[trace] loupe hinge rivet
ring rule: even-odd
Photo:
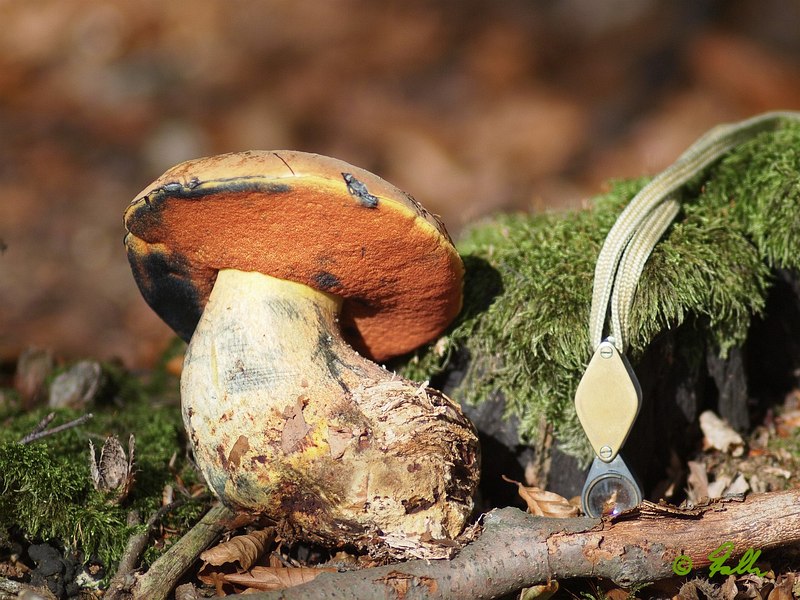
[[[601,447],[599,452],[599,456],[601,459],[608,460],[613,457],[613,451],[611,447],[607,445]]]
[[[600,347],[600,356],[605,359],[611,359],[614,355],[614,351],[612,346],[608,345],[604,345]]]

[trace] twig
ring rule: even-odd
[[[749,548],[765,550],[800,541],[800,489],[753,495],[742,501],[717,502],[694,511],[641,510],[639,515],[626,515],[626,520],[604,520],[585,518],[558,519],[532,516],[513,508],[497,509],[486,515],[484,533],[453,559],[440,561],[415,560],[404,563],[347,572],[322,574],[312,582],[284,590],[246,595],[247,600],[299,599],[310,600],[335,597],[340,600],[367,598],[441,599],[474,597],[493,598],[508,595],[520,589],[555,579],[578,577],[602,577],[610,579],[625,587],[639,583],[647,583],[674,576],[678,557],[682,560],[681,566],[691,563],[695,569],[709,567],[711,555],[724,544],[733,544],[729,568],[735,567],[738,558]],[[245,599],[244,594],[228,597]]]
[[[225,530],[227,522],[233,515],[232,511],[219,503],[211,508],[197,524],[153,563],[148,571],[139,577],[132,589],[133,599],[164,600],[183,574],[194,562],[202,551],[208,547]]]
[[[88,413],[74,420],[50,429],[44,429],[55,416],[52,412],[36,426],[33,431],[20,440],[18,444],[27,444],[41,439],[81,425],[93,417],[93,413]]]
[[[55,412],[51,412],[40,421],[33,429],[28,435],[33,435],[37,434],[46,429],[48,425],[52,422],[55,417]]]
[[[185,503],[186,499],[179,499],[160,508],[151,515],[142,531],[137,532],[129,538],[116,572],[112,578],[105,596],[106,600],[115,600],[125,597],[134,581],[129,577],[137,567],[140,558],[147,546],[150,536],[153,532],[157,523],[168,513]],[[135,510],[129,514],[129,525],[137,525],[140,520]]]

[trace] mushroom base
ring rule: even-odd
[[[336,544],[357,543],[374,535],[445,538],[457,537],[467,520],[480,473],[477,433],[456,404],[439,392],[401,378],[358,355],[340,336],[338,327],[339,299],[307,287],[256,273],[222,270],[187,351],[181,385],[183,417],[198,464],[214,493],[232,509],[270,518],[291,527],[299,538]]]

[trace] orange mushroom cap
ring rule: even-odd
[[[163,320],[188,342],[204,309],[219,270],[227,268],[259,272],[282,279],[291,280],[343,298],[341,322],[344,337],[361,352],[378,361],[400,355],[436,338],[458,314],[462,300],[463,264],[442,223],[408,195],[372,173],[333,158],[292,151],[251,151],[190,160],[173,167],[139,194],[125,211],[125,243],[134,277],[146,301]]]

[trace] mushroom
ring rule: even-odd
[[[404,379],[364,357],[385,362],[439,336],[460,310],[463,265],[442,223],[409,196],[373,174],[333,158],[291,151],[269,152],[252,151],[198,159],[173,167],[135,198],[125,213],[126,245],[133,274],[147,303],[189,344],[181,378],[182,413],[197,463],[212,491],[232,509],[274,519],[296,538],[339,544],[366,541],[374,535],[445,538],[458,536],[470,512],[479,474],[479,448],[474,428],[455,403],[439,392]]]

